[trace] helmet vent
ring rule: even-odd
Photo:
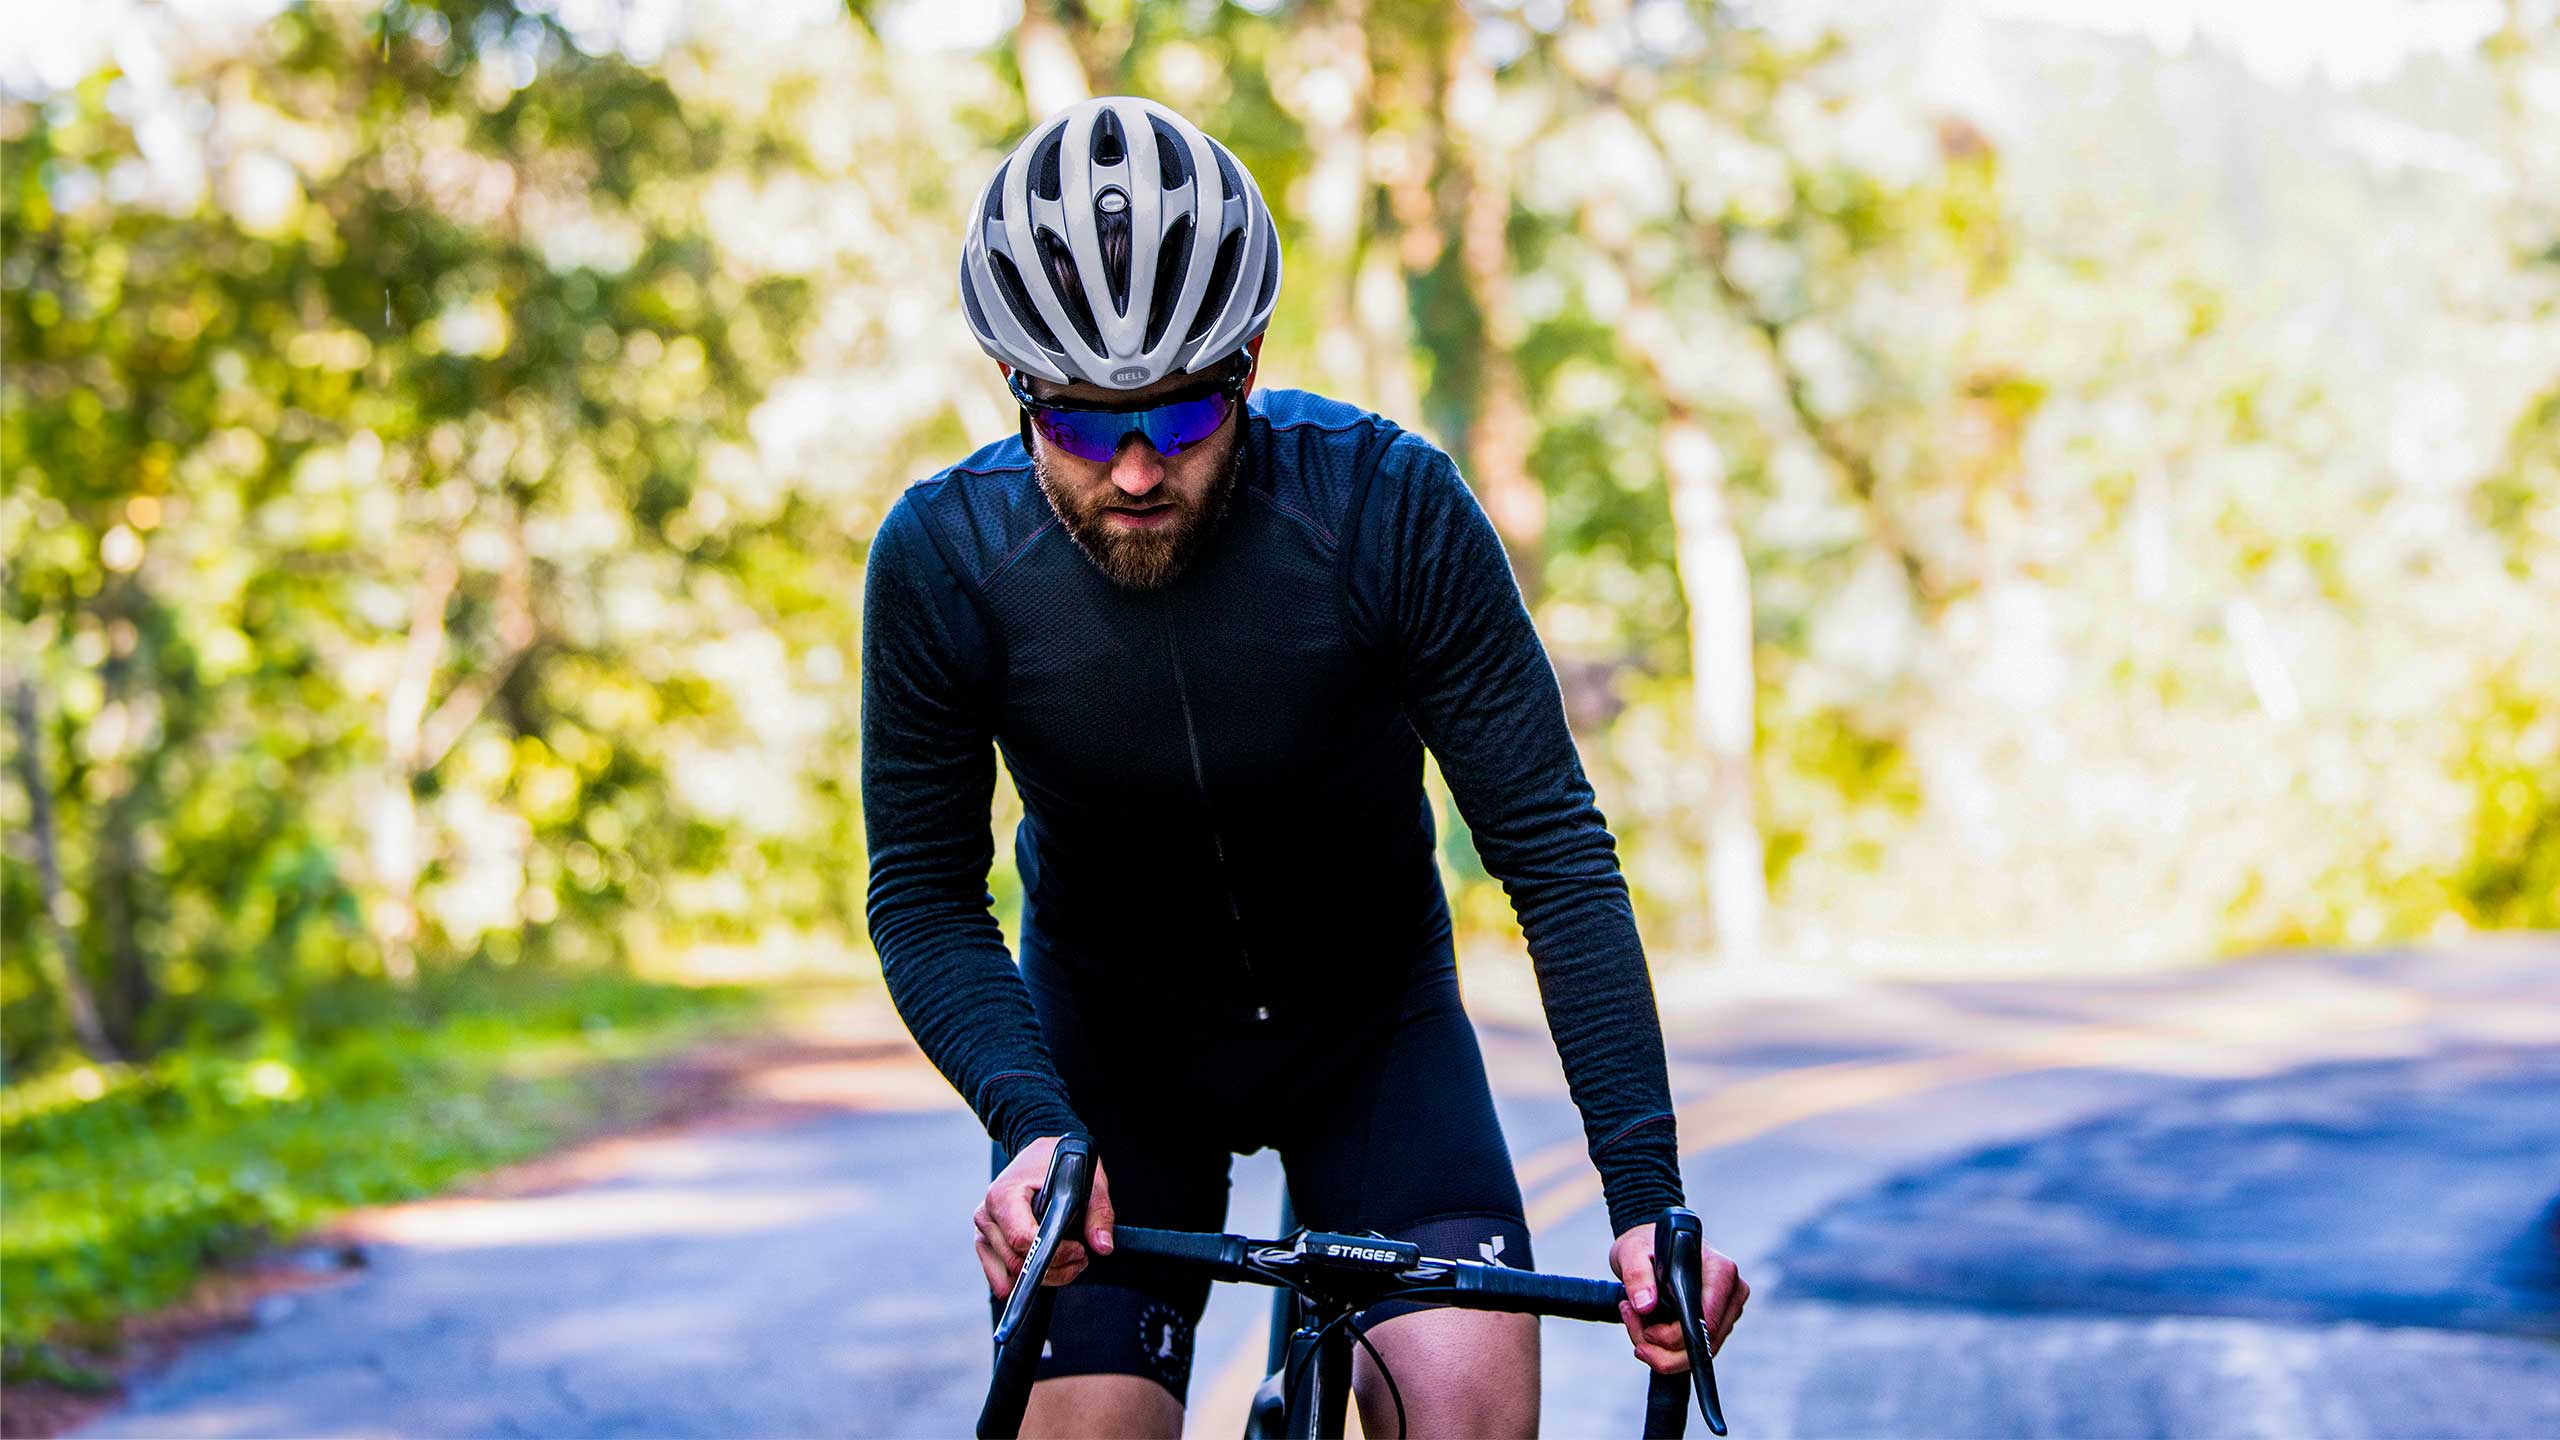
[[[1044,227],[1035,232],[1037,247],[1053,291],[1063,303],[1079,337],[1090,350],[1098,352],[1103,348],[1098,326],[1071,251],[1066,243],[1052,231]]]
[[[1245,195],[1246,189],[1236,167],[1236,163],[1225,146],[1212,140],[1211,147],[1220,169],[1224,187],[1224,199],[1239,199]]]
[[[1065,126],[1061,124],[1052,129],[1035,152],[1032,161],[1033,172],[1031,188],[1042,199],[1055,201],[1063,197],[1060,157]]]
[[[1127,158],[1126,140],[1116,115],[1106,109],[1097,118],[1091,148],[1092,164],[1107,167],[1123,164]]]
[[[1260,285],[1254,304],[1255,313],[1259,314],[1270,306],[1274,297],[1279,276],[1279,266],[1276,262],[1278,243],[1270,222],[1266,219],[1260,227],[1267,240],[1267,254],[1274,258],[1267,260],[1262,268]]]
[[[1031,299],[1017,269],[1009,257],[999,252],[990,252],[988,257],[1007,306],[1035,342],[1051,353],[1064,355],[1063,348]]]
[[[1227,235],[1221,244],[1198,312],[1186,335],[1186,341],[1196,341],[1207,333],[1226,306],[1233,288],[1244,235],[1241,231]]]
[[[1195,225],[1190,215],[1182,215],[1168,230],[1159,249],[1159,261],[1143,345],[1150,352],[1158,345],[1167,326],[1187,275],[1193,244]]]
[[[981,336],[992,336],[992,328],[988,323],[977,294],[977,285],[969,282],[964,271],[961,289],[964,305],[970,325]]]
[[[1000,166],[994,179],[988,186],[983,214],[984,220],[988,222],[1000,222],[1004,219],[1003,204],[1003,195],[1010,168],[1010,163]]]
[[[1148,116],[1155,137],[1161,185],[1168,190],[1178,188],[1191,178],[1189,147],[1172,128],[1160,118]]]
[[[1129,301],[1132,252],[1132,221],[1127,197],[1117,189],[1106,189],[1097,199],[1097,230],[1107,286],[1114,312],[1125,317]]]

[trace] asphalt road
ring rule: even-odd
[[[2560,942],[2493,941],[2418,954],[2287,957],[2110,983],[1794,987],[1711,978],[1666,996],[1688,1185],[1714,1244],[1740,1260],[1756,1294],[1718,1369],[1735,1436],[2546,1436],[2560,1434],[2559,1110]],[[350,1281],[271,1301],[255,1329],[196,1346],[83,1434],[129,1436],[528,1436],[955,1435],[967,1432],[985,1383],[985,1312],[964,1221],[983,1178],[984,1138],[875,1012],[843,1021],[832,1051],[762,1077],[776,1108],[584,1153],[542,1194],[424,1204],[367,1217],[369,1264]],[[1574,1117],[1536,1017],[1498,984],[1469,982],[1545,1268],[1601,1272],[1608,1239]],[[1545,1429],[1556,1436],[1634,1432],[1643,1381],[1615,1330],[1551,1321],[1546,1332]],[[1200,1330],[1192,1432],[1233,1435],[1261,1356],[1262,1295],[1221,1292]],[[1266,1232],[1277,1212],[1277,1167],[1259,1155],[1239,1161],[1230,1228]]]

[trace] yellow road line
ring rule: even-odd
[[[1788,1070],[1726,1084],[1675,1107],[1682,1159],[1761,1136],[1790,1124],[1984,1079],[2039,1070],[2116,1066],[2162,1073],[2234,1074],[2274,1068],[2306,1058],[2293,1047],[2325,1051],[2343,1033],[2411,1023],[2437,1007],[2432,996],[2357,983],[2280,1007],[2268,1007],[2265,996],[2207,997],[2176,1003],[2150,1023],[2082,1025],[2044,1031],[2005,1048],[1887,1061],[1852,1060]],[[1527,1198],[1526,1221],[1534,1234],[1602,1198],[1597,1172],[1576,1165],[1584,1159],[1584,1140],[1578,1136],[1535,1151],[1514,1164],[1525,1192],[1553,1180]],[[1209,1390],[1188,1412],[1185,1429],[1198,1434],[1238,1433],[1264,1371],[1267,1332],[1259,1328],[1227,1356]],[[2560,1012],[2532,1016],[2546,1034],[2560,1024]]]
[[[1682,1159],[1747,1140],[1799,1121],[2005,1074],[2106,1065],[2161,1073],[2236,1074],[2269,1070],[2307,1058],[2303,1051],[2330,1052],[2347,1033],[2409,1024],[2439,1007],[2425,994],[2354,984],[2284,1007],[2269,1007],[2263,996],[2197,997],[2171,1006],[2155,1019],[2140,1023],[2080,1025],[2042,1032],[2005,1047],[1896,1061],[1847,1061],[1775,1073],[1733,1083],[1674,1107]],[[1527,1199],[1526,1218],[1533,1234],[1602,1197],[1598,1173],[1569,1163],[1585,1154],[1579,1138],[1554,1144],[1528,1158],[1520,1173],[1563,1178]]]
[[[1750,1139],[1805,1119],[1902,1098],[1929,1090],[2035,1067],[2039,1062],[2025,1053],[1990,1052],[1888,1062],[1842,1062],[1736,1082],[1675,1108],[1682,1158]],[[1602,1197],[1598,1173],[1585,1168],[1566,1172],[1558,1182],[1528,1199],[1525,1218],[1533,1235]],[[1544,1162],[1553,1151],[1564,1150],[1570,1160],[1582,1158],[1581,1140],[1533,1156]]]
[[[1770,1075],[1728,1085],[1677,1110],[1684,1157],[1761,1134],[1799,1120],[2030,1066],[2034,1055],[2050,1054],[2063,1037],[2050,1044],[2005,1055],[1962,1055],[1893,1062],[1847,1061]],[[1204,1436],[1239,1432],[1253,1395],[1265,1373],[1267,1332],[1258,1330],[1229,1354],[1207,1393],[1189,1408],[1185,1429]],[[1566,1178],[1529,1202],[1527,1220],[1532,1233],[1600,1197],[1598,1176],[1587,1170]],[[1526,1177],[1561,1174],[1584,1155],[1580,1137],[1542,1149],[1518,1164],[1525,1187],[1536,1182]],[[2092,1032],[2119,1027],[2089,1027]]]

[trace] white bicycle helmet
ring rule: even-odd
[[[1176,372],[1197,372],[1237,351],[1270,323],[1282,269],[1276,227],[1254,180],[1232,153],[1170,109],[1146,99],[1114,95],[1078,103],[1032,132],[1001,164],[976,205],[961,261],[960,290],[970,327],[989,357],[1054,382],[1136,390]]]

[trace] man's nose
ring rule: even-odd
[[[1165,479],[1167,468],[1163,457],[1144,436],[1132,433],[1124,441],[1111,463],[1110,478],[1115,487],[1130,498],[1144,498]]]

